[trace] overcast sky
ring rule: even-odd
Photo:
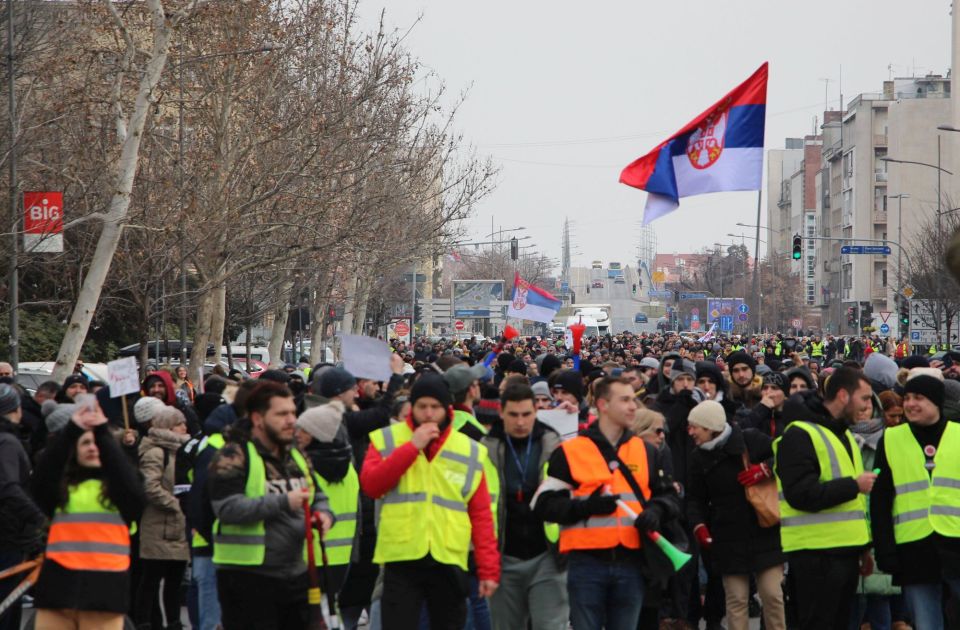
[[[443,79],[452,93],[470,89],[457,119],[457,127],[482,155],[490,155],[501,168],[497,190],[480,204],[467,226],[473,238],[486,240],[492,221],[505,229],[524,225],[540,251],[559,258],[563,217],[573,220],[574,266],[598,259],[634,264],[637,235],[646,193],[617,183],[621,168],[665,139],[747,77],[764,61],[770,62],[765,148],[784,148],[784,139],[811,133],[824,108],[826,78],[831,109],[852,99],[861,92],[879,92],[888,77],[946,73],[950,62],[950,3],[944,0],[829,0],[794,2],[759,0],[608,1],[595,3],[560,1],[360,0],[364,26],[373,27],[384,6],[389,26],[405,29],[422,17],[406,41],[411,52]],[[714,194],[684,199],[676,212],[654,223],[661,253],[692,251],[742,231],[735,223],[755,223],[756,192]]]

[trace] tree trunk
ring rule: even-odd
[[[213,290],[214,297],[213,308],[211,315],[210,338],[214,345],[214,364],[219,363],[221,354],[221,348],[224,344],[224,330],[226,315],[226,289],[225,284],[221,284]]]
[[[204,293],[198,298],[197,325],[194,336],[192,350],[190,355],[189,370],[195,383],[202,383],[203,377],[203,367],[206,356],[206,348],[211,335],[211,324],[215,298],[214,291],[210,290]]]
[[[357,291],[357,296],[355,302],[355,308],[356,314],[353,321],[353,325],[352,334],[364,334],[366,326],[366,317],[370,291],[370,283],[365,279],[361,279]]]
[[[327,322],[327,309],[329,308],[325,302],[318,300],[314,302],[314,318],[311,323],[311,342],[310,362],[312,367],[325,360],[323,332]]]
[[[344,302],[344,315],[342,325],[342,330],[348,332],[353,331],[354,313],[356,305],[358,277],[359,275],[356,270],[349,277],[346,287],[346,294]]]
[[[128,122],[113,176],[114,190],[93,257],[79,294],[58,353],[52,376],[53,380],[61,382],[70,375],[79,356],[99,301],[100,296],[121,236],[122,224],[127,216],[131,200],[133,184],[138,167],[140,147],[144,128],[152,109],[152,94],[160,79],[167,60],[167,55],[172,29],[161,16],[154,20],[154,37],[150,59],[141,78],[135,102]]]
[[[139,336],[140,346],[138,354],[141,382],[145,379],[147,372],[147,363],[149,359],[149,299],[144,295],[142,307],[142,320],[139,329]]]
[[[290,292],[292,289],[292,282],[286,281],[280,285],[279,295],[276,308],[274,314],[274,320],[268,345],[268,352],[270,359],[269,364],[271,368],[279,368],[284,362],[283,352],[284,346],[284,340],[289,316],[290,298]]]

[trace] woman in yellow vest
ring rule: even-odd
[[[955,595],[960,595],[960,424],[948,421],[943,415],[944,387],[942,372],[933,368],[913,368],[904,386],[904,414],[907,422],[886,430],[879,443],[875,465],[880,471],[871,499],[871,520],[878,567],[893,575],[903,587],[904,598],[913,615],[914,627],[920,630],[935,630],[943,628],[943,584],[947,584]]]
[[[39,579],[33,591],[37,628],[50,629],[96,628],[106,630],[120,630],[130,606],[130,528],[140,517],[145,502],[143,488],[136,469],[125,456],[117,440],[109,431],[106,419],[92,395],[79,401],[80,408],[66,427],[49,444],[37,466],[34,478],[34,495],[38,504],[51,519],[45,557]]]

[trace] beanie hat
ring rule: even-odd
[[[164,402],[152,396],[148,396],[139,398],[134,406],[134,417],[137,423],[143,424],[152,421],[157,413],[166,406]]]
[[[152,420],[152,427],[158,429],[172,429],[181,424],[185,424],[186,420],[184,414],[178,409],[172,406],[162,405],[154,414]]]
[[[696,372],[693,363],[682,359],[676,359],[671,368],[671,372],[669,378],[671,384],[678,378],[682,376],[689,376],[695,380]]]
[[[554,388],[560,389],[574,396],[578,402],[582,402],[584,398],[584,387],[582,374],[576,370],[562,370],[554,374],[555,378],[553,385]]]
[[[755,375],[756,371],[756,362],[749,354],[743,351],[732,352],[727,358],[726,361],[731,371],[731,373],[735,365],[742,364],[746,364]]]
[[[549,398],[552,402],[553,397],[550,391],[550,387],[546,381],[538,381],[531,386],[535,396],[543,396]]]
[[[433,398],[441,403],[445,407],[452,405],[452,397],[447,384],[441,376],[429,373],[425,373],[419,378],[418,378],[411,388],[410,399],[411,404],[415,404],[418,399],[424,397],[428,397]]]
[[[264,380],[277,382],[283,384],[288,384],[290,379],[289,374],[283,370],[275,369],[269,369],[262,372],[258,378],[262,381]]]
[[[660,362],[656,358],[647,356],[641,359],[639,364],[641,368],[660,369]]]
[[[727,425],[726,415],[723,406],[718,402],[709,400],[705,400],[696,405],[690,412],[688,416],[688,423],[715,432],[722,432]]]
[[[561,361],[555,354],[546,353],[537,358],[537,361],[540,375],[545,378],[549,377],[553,371],[561,368]]]
[[[942,373],[934,368],[916,368],[912,369],[904,386],[904,394],[913,393],[927,398],[939,408],[942,408],[945,400],[945,388],[943,380]]]
[[[4,383],[0,385],[0,417],[17,410],[21,407],[20,396],[16,388],[11,385]]]
[[[65,378],[61,389],[65,391],[70,387],[75,384],[81,384],[87,389],[89,388],[87,379],[83,375],[73,374]]]
[[[326,398],[332,398],[356,386],[356,378],[349,372],[345,369],[340,367],[333,367],[323,373],[319,382],[320,394]]]
[[[496,398],[482,398],[474,407],[474,417],[482,424],[487,425],[491,425],[500,418],[501,402]]]
[[[64,429],[70,421],[74,412],[78,409],[78,405],[74,404],[58,404],[52,400],[46,400],[41,407],[41,415],[43,416],[48,433],[55,433]]]
[[[769,374],[773,373],[773,369],[769,365],[765,364],[758,364],[756,367],[755,374],[761,376],[765,376]]]
[[[722,373],[715,363],[707,361],[700,361],[696,363],[696,370],[695,377],[698,382],[702,378],[707,378],[715,384],[719,391],[725,389],[725,382]]]
[[[926,356],[918,355],[912,355],[902,359],[900,364],[902,368],[911,369],[921,367],[929,367],[929,361]]]
[[[454,395],[461,393],[466,392],[475,381],[483,380],[488,376],[487,369],[481,362],[471,367],[464,364],[453,366],[444,373],[443,377],[448,386],[450,393]]]
[[[782,374],[770,371],[772,372],[763,375],[762,386],[772,385],[781,389],[785,394],[789,394],[789,380]]]
[[[303,412],[296,421],[296,426],[307,433],[320,442],[325,443],[333,442],[337,435],[342,422],[346,406],[339,400],[334,400],[326,404],[310,408]]]

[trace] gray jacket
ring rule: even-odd
[[[258,498],[248,498],[244,492],[249,469],[245,444],[227,443],[215,456],[211,463],[209,480],[212,509],[221,524],[248,524],[263,520],[265,527],[265,557],[262,565],[254,567],[230,567],[231,570],[247,570],[275,577],[287,578],[301,575],[307,571],[303,556],[305,536],[304,515],[302,509],[290,510],[286,493],[310,483],[303,475],[288,450],[279,461],[255,441],[253,442],[264,461],[267,480],[266,495]],[[315,512],[322,511],[334,518],[325,495],[317,486],[311,510]],[[304,457],[312,474],[309,459]]]

